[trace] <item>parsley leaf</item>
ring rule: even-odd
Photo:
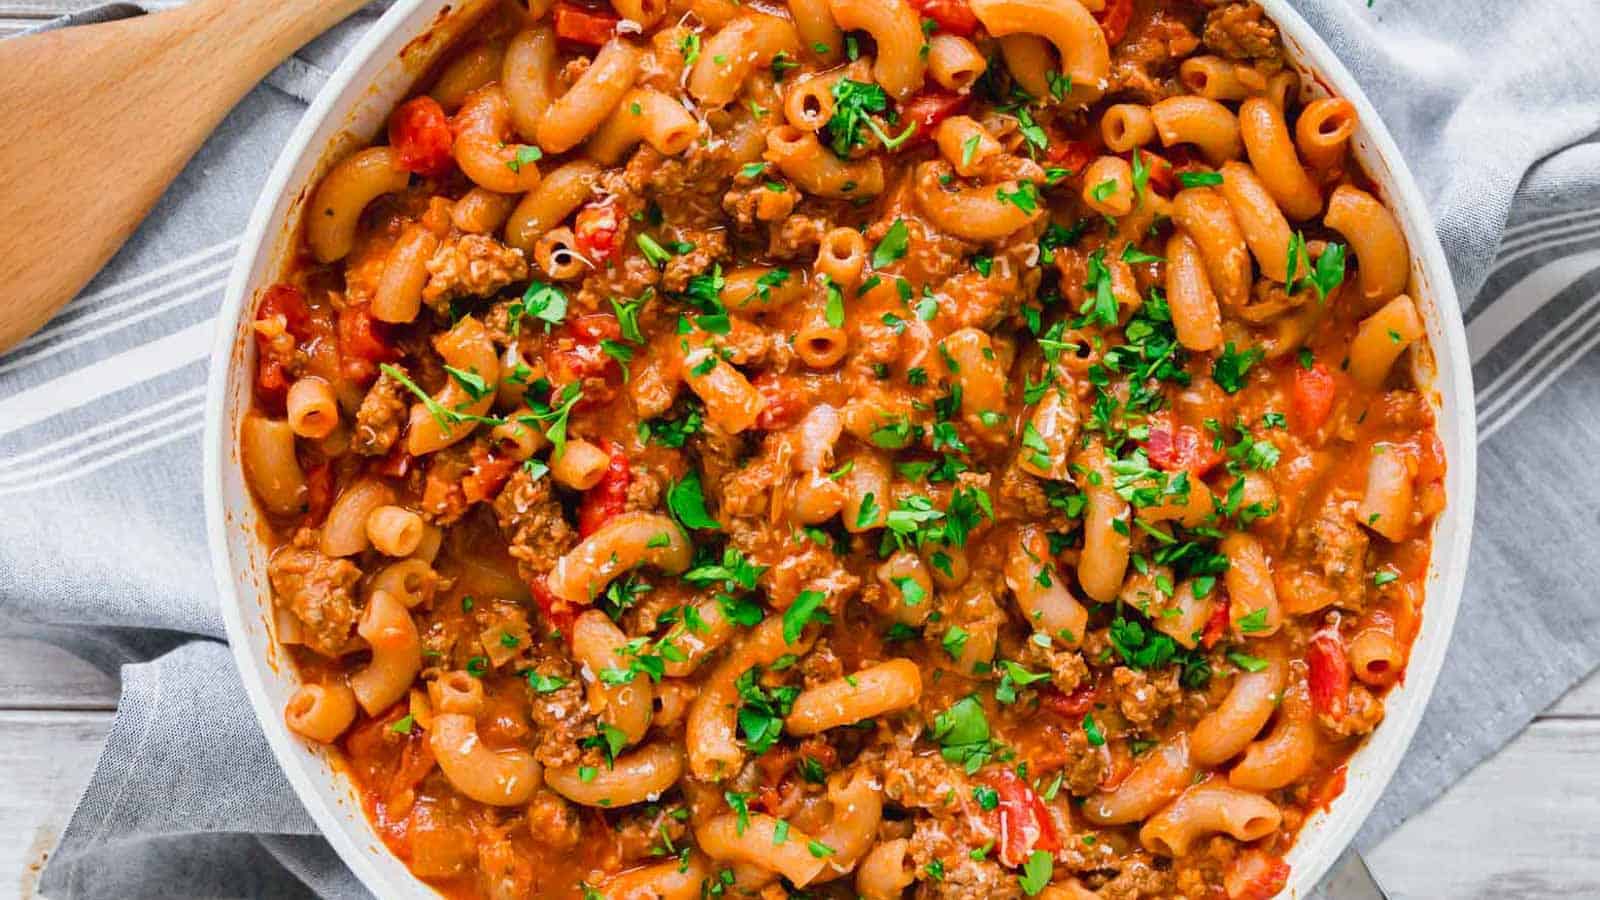
[[[1244,387],[1247,374],[1253,366],[1264,358],[1264,351],[1258,347],[1240,352],[1232,342],[1228,342],[1213,363],[1212,372],[1213,379],[1226,393],[1235,394]]]
[[[801,689],[795,686],[775,686],[767,689],[760,684],[760,667],[753,666],[736,678],[735,687],[742,704],[737,712],[737,720],[747,749],[756,754],[763,754],[775,744],[783,732],[784,721]]]
[[[667,497],[668,506],[675,518],[687,528],[719,530],[720,526],[716,519],[712,518],[706,509],[702,483],[698,472],[690,472],[685,478],[669,486]]]
[[[1020,885],[1027,896],[1036,896],[1050,883],[1053,871],[1053,860],[1049,852],[1042,850],[1034,850],[1024,864],[1022,873],[1018,877]]]
[[[888,108],[888,97],[882,87],[876,84],[860,82],[847,78],[840,78],[833,86],[831,92],[835,102],[834,112],[825,127],[829,137],[829,145],[835,154],[841,158],[848,157],[852,149],[865,143],[865,139],[861,133],[862,126],[869,121],[869,113],[882,113]]]
[[[1191,188],[1220,185],[1223,181],[1223,176],[1217,172],[1201,171],[1203,172],[1180,172],[1177,177],[1183,188]]]
[[[973,696],[969,695],[957,701],[944,711],[935,716],[932,737],[941,744],[941,754],[947,762],[962,764],[968,774],[974,773],[993,757],[998,748],[990,739],[990,729],[982,704]]]
[[[904,257],[908,249],[909,231],[904,219],[898,218],[891,225],[874,250],[871,258],[873,269],[881,269]]]
[[[811,622],[829,623],[831,619],[827,612],[820,608],[826,596],[818,591],[807,590],[801,592],[783,615],[783,627],[782,632],[785,643],[792,645],[798,642],[806,625]]]

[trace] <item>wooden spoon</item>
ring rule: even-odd
[[[165,12],[0,41],[0,85],[7,85],[0,131],[0,317],[0,353],[41,327],[94,276],[131,234],[193,154],[240,98],[290,53],[363,5],[366,0],[196,0],[188,5]]]

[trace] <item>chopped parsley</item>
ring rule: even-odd
[[[1049,852],[1042,850],[1033,850],[1023,866],[1023,871],[1018,877],[1020,885],[1027,896],[1036,896],[1050,883],[1053,871],[1053,859]]]
[[[891,225],[874,250],[871,258],[873,269],[881,269],[904,257],[908,249],[909,237],[909,229],[904,219],[897,218]]]
[[[807,590],[800,592],[783,616],[783,627],[782,631],[785,643],[792,645],[798,642],[806,625],[811,622],[829,623],[831,620],[826,610],[821,608],[826,596],[818,591]]]
[[[1242,352],[1236,349],[1234,343],[1229,341],[1218,355],[1212,366],[1212,378],[1226,393],[1235,394],[1244,387],[1247,375],[1251,368],[1265,357],[1262,348],[1251,348]]]
[[[1203,171],[1201,172],[1184,172],[1178,173],[1178,179],[1183,188],[1190,188],[1212,186],[1223,184],[1223,177],[1219,172]]]
[[[833,86],[831,92],[835,102],[834,112],[825,127],[829,138],[829,146],[839,158],[847,158],[853,149],[866,143],[861,131],[864,125],[875,131],[878,127],[871,120],[871,113],[882,113],[888,109],[888,97],[882,87],[873,83],[865,83],[842,77]]]
[[[760,685],[760,667],[754,666],[736,678],[735,687],[742,704],[737,713],[737,720],[746,748],[756,755],[763,754],[774,745],[782,734],[784,721],[800,691],[800,687],[781,685],[767,688]]]
[[[944,711],[935,716],[932,737],[941,744],[941,754],[947,762],[963,765],[968,774],[974,774],[995,755],[999,748],[990,739],[990,729],[982,704],[973,696],[969,695],[957,701]]]
[[[721,525],[706,510],[705,499],[699,473],[692,471],[681,480],[672,484],[667,492],[667,504],[676,519],[687,528],[719,530]]]

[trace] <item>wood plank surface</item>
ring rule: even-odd
[[[1370,868],[1395,900],[1506,900],[1547,900],[1600,897],[1600,753],[1600,719],[1541,719],[1489,761],[1479,766],[1432,806],[1400,828],[1367,859]],[[1591,677],[1585,693],[1600,693],[1600,685]]]
[[[28,711],[0,711],[0,772],[5,773],[4,799],[0,801],[0,896],[16,896],[27,900],[35,895],[34,888],[48,851],[53,847],[94,765],[113,714],[102,711]]]
[[[104,673],[65,651],[40,641],[17,638],[0,637],[0,710],[115,710],[119,691],[116,675]]]

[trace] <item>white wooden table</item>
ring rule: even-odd
[[[1508,747],[1457,785],[1432,807],[1400,829],[1368,860],[1371,868],[1396,900],[1600,897],[1600,678],[1598,674],[1557,703]],[[89,775],[114,712],[118,690],[116,680],[46,644],[0,637],[0,816],[0,897],[15,889],[24,900],[33,897],[38,872]],[[60,13],[96,5],[97,0],[0,0],[0,38]]]

